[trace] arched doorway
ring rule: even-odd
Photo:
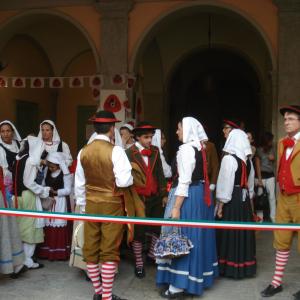
[[[193,52],[183,58],[175,68],[168,83],[167,87],[168,93],[170,129],[169,135],[171,144],[176,144],[176,136],[173,134],[176,130],[177,122],[184,116],[192,116],[198,119],[205,127],[209,137],[217,146],[220,149],[222,142],[222,120],[225,118],[233,118],[244,122],[246,130],[252,131],[258,136],[261,124],[261,116],[260,93],[261,85],[256,72],[252,65],[245,58],[231,50],[219,48],[213,49],[201,49]]]
[[[271,130],[276,122],[276,116],[272,115],[273,107],[273,88],[271,76],[275,64],[274,55],[263,32],[251,19],[230,7],[195,3],[189,6],[179,7],[166,14],[151,27],[140,43],[130,64],[133,71],[139,75],[143,93],[144,118],[152,122],[163,129],[168,135],[170,153],[175,149],[175,124],[180,116],[184,114],[193,114],[207,124],[211,139],[215,141],[219,140],[220,125],[223,117],[237,117],[245,122],[248,129],[256,131]],[[213,114],[217,118],[213,121]]]

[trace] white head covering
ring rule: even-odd
[[[127,123],[124,124],[120,126],[122,127],[119,128],[126,128],[130,130],[131,132],[134,128],[131,124]]]
[[[115,145],[118,146],[122,147],[123,149],[123,145],[121,136],[117,128],[115,128]],[[94,141],[98,134],[95,132],[94,132],[89,139],[87,143],[88,144],[92,143]]]
[[[47,123],[53,126],[53,135],[52,142],[60,142],[61,140],[55,124],[53,121],[49,120],[44,120],[40,125],[40,130],[38,136],[38,138],[42,139],[42,124],[43,126],[46,122]]]
[[[200,144],[201,141],[205,141],[209,139],[208,138],[203,127],[199,121],[192,117],[186,117],[182,119],[183,137],[183,143],[195,142]]]
[[[161,150],[161,131],[160,129],[156,129],[155,132],[155,133],[152,138],[152,145],[153,145],[159,148],[161,152],[162,148]]]
[[[31,136],[28,136],[27,138],[29,145],[29,158],[32,164],[38,166],[40,165],[41,157],[42,154],[44,150],[44,146],[43,142],[40,138]]]
[[[46,159],[48,160],[46,161],[56,164],[58,164],[60,168],[64,175],[66,175],[70,173],[68,168],[65,162],[66,160],[64,153],[60,152],[51,152],[53,153],[49,153]]]
[[[9,124],[13,129],[14,133],[13,140],[17,140],[17,141],[21,142],[22,140],[15,126],[12,122],[8,120],[5,120],[0,123],[0,127],[4,124]],[[0,137],[0,143],[3,143],[1,136]]]
[[[95,139],[97,135],[97,134],[95,131],[90,137],[88,141],[87,140],[87,144],[88,144],[92,143]]]
[[[223,151],[228,152],[226,153],[234,154],[238,157],[245,162],[246,162],[247,158],[247,156],[252,154],[251,146],[247,135],[243,130],[237,129],[233,129],[229,134],[223,149]]]

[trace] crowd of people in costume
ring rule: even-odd
[[[300,223],[300,106],[290,105],[281,108],[286,136],[278,141],[277,170],[278,193],[277,200],[275,195],[276,159],[272,133],[264,133],[261,147],[255,148],[252,133],[246,133],[241,123],[234,120],[224,120],[223,127],[225,142],[220,159],[215,146],[209,139],[202,124],[194,117],[185,117],[178,121],[177,134],[180,145],[173,160],[168,163],[163,150],[166,140],[162,131],[148,122],[141,122],[135,126],[129,123],[116,127],[119,122],[111,112],[99,110],[91,120],[95,131],[85,146],[79,151],[77,159],[73,161],[68,145],[62,141],[54,123],[50,120],[42,121],[38,136],[29,135],[22,140],[14,124],[7,120],[0,122],[0,207],[34,211],[75,212],[85,214],[190,220],[250,222],[257,221],[254,199],[263,189],[268,196],[269,211],[264,212],[264,220],[281,223]],[[123,300],[122,295],[118,296],[112,293],[113,285],[120,260],[120,248],[122,243],[131,248],[135,259],[134,274],[141,281],[146,275],[145,259],[157,264],[156,283],[161,288],[160,297],[170,299],[181,299],[188,295],[201,296],[206,289],[212,287],[217,276],[239,279],[255,276],[257,267],[255,231],[243,230],[164,226],[151,226],[113,223],[79,222],[73,224],[68,221],[51,217],[47,219],[0,215],[0,273],[7,274],[16,279],[24,272],[44,267],[39,259],[58,260],[70,260],[70,265],[84,269],[94,288],[93,300]],[[270,297],[282,291],[282,280],[292,243],[293,232],[274,230],[274,246],[276,250],[276,263],[274,276],[269,286],[260,293],[264,297]],[[294,295],[295,300],[300,300],[300,291]],[[300,239],[298,231],[298,247],[300,252]]]

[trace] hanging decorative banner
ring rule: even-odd
[[[0,77],[0,87],[7,87],[8,85],[8,79],[5,77]]]
[[[103,76],[101,75],[96,75],[89,78],[90,87],[102,87],[103,85]]]
[[[63,78],[59,77],[50,77],[49,80],[49,87],[52,88],[62,88],[63,86]]]
[[[12,80],[12,87],[17,88],[25,88],[25,78],[23,77],[13,77]]]
[[[134,86],[136,82],[136,77],[133,75],[129,75],[128,73],[127,78],[127,88],[129,89],[133,89]]]
[[[41,77],[34,77],[30,79],[31,85],[30,83],[31,88],[44,88],[45,84],[45,79]]]
[[[113,76],[112,79],[112,83],[115,85],[120,85],[125,84],[125,75],[117,74]]]
[[[125,120],[125,108],[123,104],[127,99],[125,90],[101,90],[100,99],[100,109],[102,109],[113,112],[115,114],[116,118],[122,121],[123,123]]]
[[[83,77],[71,77],[69,80],[69,86],[72,88],[80,88],[84,86],[84,82]]]

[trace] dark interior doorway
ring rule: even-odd
[[[248,61],[233,51],[222,49],[207,49],[192,53],[180,62],[174,72],[172,77],[169,82],[170,124],[169,140],[170,142],[169,153],[172,158],[178,146],[176,134],[175,134],[178,121],[185,116],[192,116],[196,118],[206,127],[209,139],[215,143],[219,151],[224,143],[222,135],[222,120],[225,118],[234,118],[244,122],[247,130],[252,131],[257,134],[260,127],[260,97],[259,99],[260,87],[259,80],[255,70]]]

